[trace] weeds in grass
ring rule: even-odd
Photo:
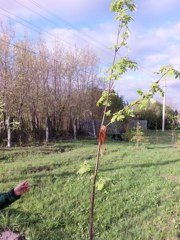
[[[141,151],[135,151],[133,145],[129,143],[108,141],[108,149],[101,162],[101,168],[99,174],[101,178],[108,178],[112,180],[106,182],[105,190],[101,191],[97,191],[97,201],[95,219],[96,228],[94,233],[96,239],[100,240],[109,239],[107,240],[141,239],[145,240],[154,239],[162,240],[167,239],[177,239],[179,232],[179,219],[180,213],[179,196],[180,188],[179,183],[170,179],[163,178],[162,176],[173,176],[180,177],[180,160],[178,148],[170,148],[166,137],[165,142],[158,145],[151,145],[154,147],[150,149],[141,148]],[[34,149],[34,151],[27,151],[27,157],[21,158],[21,148],[11,150],[19,153],[14,162],[0,161],[0,191],[5,191],[12,187],[27,176],[32,187],[30,192],[8,208],[1,211],[0,216],[0,229],[4,228],[14,230],[25,234],[28,240],[47,240],[51,239],[74,240],[88,239],[88,231],[89,195],[90,187],[88,179],[92,173],[86,173],[89,175],[77,175],[78,168],[86,159],[90,165],[93,165],[93,157],[87,160],[87,156],[92,155],[92,150],[96,151],[95,141],[82,141],[69,143],[72,147],[71,151],[60,153],[53,153],[46,155],[39,154],[39,148]],[[31,167],[37,168],[42,166],[49,166],[51,171],[34,171],[26,173],[22,171]],[[56,144],[55,148],[61,148],[62,143]],[[151,140],[155,139],[155,134],[151,133]],[[5,154],[6,151],[1,150],[0,154]]]

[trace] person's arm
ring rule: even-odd
[[[29,185],[27,180],[24,181],[16,186],[15,188],[9,191],[4,193],[0,193],[0,210],[8,206],[15,201],[20,198],[20,196],[26,192],[30,191],[29,190]]]
[[[0,210],[8,206],[15,201],[20,198],[20,196],[16,196],[14,192],[14,189],[13,189],[9,191],[4,193],[0,193]]]

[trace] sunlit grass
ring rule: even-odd
[[[90,202],[90,178],[91,174],[86,174],[82,176],[77,175],[77,171],[85,160],[94,166],[97,146],[95,140],[84,140],[75,142],[65,142],[53,144],[49,146],[30,147],[22,148],[15,148],[11,150],[0,150],[0,190],[3,191],[7,190],[22,180],[28,178],[31,185],[31,191],[24,196],[18,201],[0,213],[0,227],[13,229],[25,233],[28,239],[37,240],[81,240],[88,239],[89,210]],[[110,179],[106,187],[101,191],[97,192],[95,208],[95,239],[100,240],[118,240],[139,239],[144,240],[155,239],[159,240],[164,239],[176,239],[179,233],[180,205],[180,149],[169,143],[150,144],[147,148],[135,148],[132,144],[121,142],[113,142],[109,140],[107,146],[107,150],[100,163],[100,171],[99,176]]]

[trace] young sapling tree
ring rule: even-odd
[[[116,121],[123,121],[126,117],[133,116],[133,107],[138,104],[142,108],[146,107],[147,103],[152,100],[153,96],[159,91],[163,96],[163,92],[159,84],[163,77],[170,73],[174,75],[176,79],[180,77],[180,72],[174,69],[172,66],[168,65],[161,68],[158,73],[160,77],[157,81],[153,82],[148,92],[143,92],[142,90],[138,90],[138,94],[140,95],[140,99],[134,101],[125,106],[120,110],[118,112],[112,113],[110,108],[111,104],[111,95],[114,94],[113,88],[114,86],[114,82],[120,79],[127,70],[136,70],[137,66],[136,62],[132,61],[127,57],[123,57],[118,60],[117,61],[118,53],[122,48],[128,48],[127,42],[129,34],[129,24],[133,19],[131,15],[136,9],[136,7],[133,0],[114,0],[111,4],[111,9],[116,15],[116,19],[118,23],[118,29],[116,43],[114,47],[114,55],[112,65],[107,71],[109,74],[107,78],[107,88],[102,93],[102,95],[97,103],[98,106],[102,105],[104,108],[99,134],[98,143],[94,173],[92,177],[91,203],[90,208],[90,221],[89,234],[90,240],[93,240],[94,236],[94,230],[93,226],[94,222],[94,211],[96,188],[103,189],[104,183],[102,182],[99,188],[99,184],[97,184],[98,171],[99,167],[99,162],[102,151],[102,145],[105,143],[107,127],[112,123]],[[87,163],[83,165],[78,173],[83,172],[83,175],[86,171],[90,171],[90,168]],[[111,119],[109,123],[105,125],[105,119],[107,116]]]
[[[145,135],[143,130],[139,122],[140,121],[138,121],[135,127],[135,130],[133,132],[133,137],[131,139],[132,142],[135,142],[137,147],[141,147],[139,146],[146,143],[148,143],[148,139]]]

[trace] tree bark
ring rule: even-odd
[[[93,132],[93,137],[96,138],[97,137],[96,133],[95,120],[93,118],[92,122]]]
[[[77,128],[76,123],[77,125],[77,121],[76,118],[73,122],[73,128],[74,136],[74,140],[77,140]]]
[[[11,145],[11,134],[10,121],[10,116],[8,116],[6,120],[7,130],[7,147],[9,147],[10,149]]]
[[[49,117],[47,117],[46,120],[46,142],[48,145],[49,141]]]

